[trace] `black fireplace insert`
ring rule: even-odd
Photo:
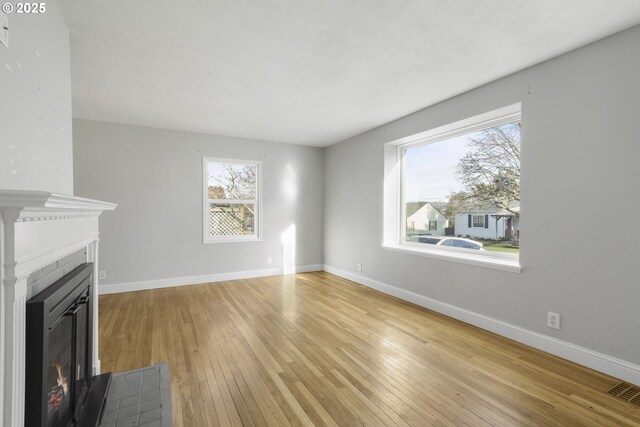
[[[93,263],[84,263],[43,291],[27,301],[26,314],[26,380],[25,425],[29,427],[45,427],[94,426],[98,424],[110,378],[110,373],[92,377],[93,321],[93,309],[91,299],[91,291],[93,284]]]

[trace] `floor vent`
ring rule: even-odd
[[[615,386],[608,391],[608,393],[612,394],[631,403],[640,405],[640,388],[626,383],[620,383]]]

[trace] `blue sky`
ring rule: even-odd
[[[406,202],[417,201],[434,201],[447,202],[449,195],[453,192],[458,192],[464,189],[462,184],[457,180],[456,171],[459,160],[471,150],[467,147],[469,140],[481,138],[483,129],[475,132],[436,142],[413,147],[406,150],[404,178],[405,188],[405,198]],[[519,128],[516,121],[498,126],[507,130],[507,134],[513,134],[515,130],[519,137]]]
[[[413,147],[406,151],[405,164],[405,201],[441,201],[446,202],[451,192],[461,191],[464,187],[456,180],[456,168],[460,158],[464,156],[468,150],[466,141],[478,134],[477,132],[429,144]]]

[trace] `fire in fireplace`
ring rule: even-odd
[[[48,427],[93,426],[97,425],[110,379],[110,374],[93,377],[91,371],[92,349],[92,334],[93,328],[91,298],[93,264],[87,263],[80,266],[51,286],[32,298],[27,303],[26,366],[26,397],[25,418],[26,426]]]
[[[57,362],[53,365],[57,372],[57,376],[55,379],[56,384],[48,390],[48,418],[52,419],[54,414],[60,411],[67,406],[69,390],[69,386],[67,378],[63,374],[61,365]]]

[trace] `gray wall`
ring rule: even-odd
[[[76,195],[119,203],[118,210],[101,215],[100,270],[107,270],[107,279],[100,282],[107,284],[276,268],[282,266],[281,234],[292,224],[296,225],[296,262],[298,266],[322,263],[323,239],[323,149],[209,135],[79,120],[74,120],[74,163]],[[202,245],[202,156],[262,161],[263,241]],[[294,201],[286,195],[291,186],[296,188],[297,197]],[[267,265],[267,257],[273,257],[273,265]]]
[[[42,190],[68,194],[73,194],[71,101],[69,41],[68,30],[54,2],[48,0],[46,14],[9,14],[10,40],[9,49],[0,44],[0,146],[0,189]]]
[[[635,363],[640,363],[640,309],[640,275],[638,271],[640,232],[640,221],[632,220],[640,211],[640,27],[634,28],[469,92],[328,148],[325,154],[325,264],[354,273],[358,262],[363,263],[363,276]],[[521,274],[505,272],[388,251],[382,248],[383,146],[386,142],[511,104],[522,101],[522,169]],[[558,331],[546,328],[547,310],[562,314],[562,329]]]

